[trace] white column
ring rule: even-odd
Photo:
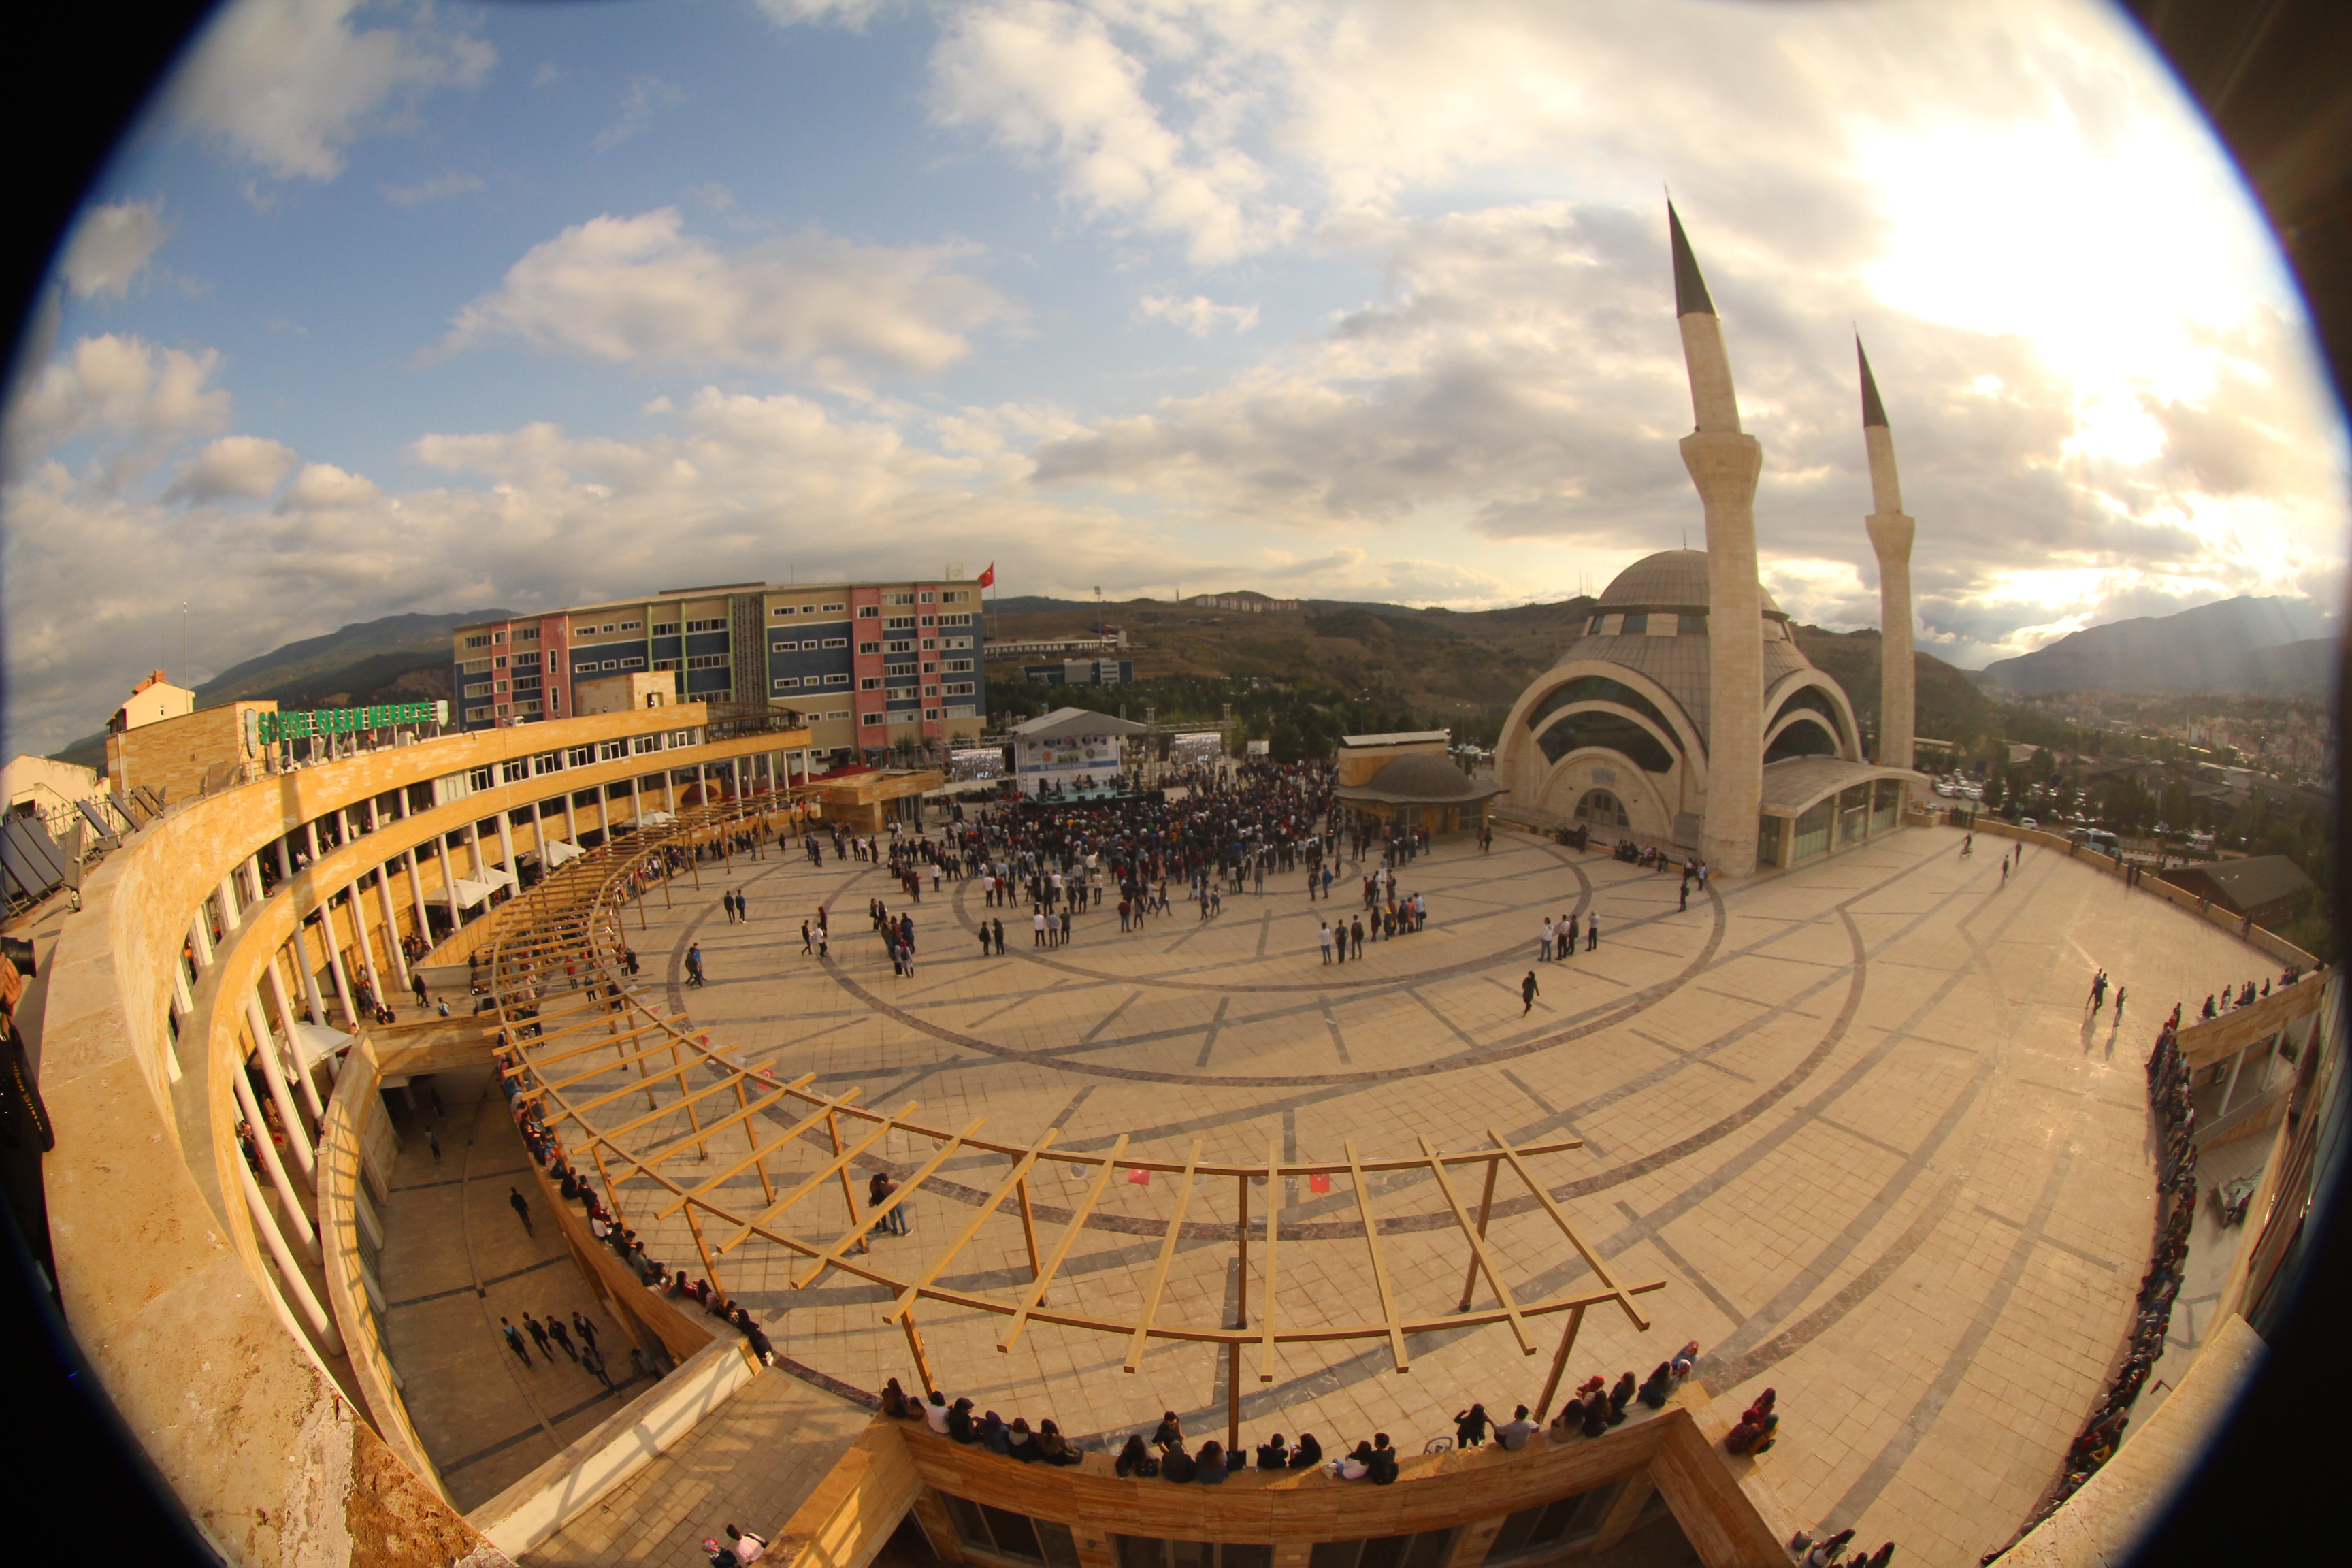
[[[404,861],[415,910],[419,939],[429,946],[431,942],[431,928],[415,851],[413,847],[404,852]]]
[[[373,955],[373,945],[366,931],[365,903],[360,883],[355,880],[348,889],[346,896],[363,972],[372,990],[376,993],[378,1001],[382,1002],[383,975]]]
[[[274,1005],[287,1037],[290,1040],[295,1037],[294,1026],[298,1021],[285,982],[278,966],[278,954],[273,953],[269,962],[265,967],[265,973]]]
[[[391,874],[387,866],[378,866],[377,884],[388,950],[387,955],[393,965],[397,984],[405,990],[409,984],[409,974],[405,953],[398,936],[396,907],[391,886]]]
[[[675,782],[676,768],[672,767],[665,767],[662,776],[665,788],[666,810],[675,815],[677,807]]]
[[[510,874],[517,874],[516,857],[510,826],[510,815],[509,809],[501,808],[496,817],[500,849],[503,859],[503,868]]]
[[[173,980],[173,1001],[178,1016],[186,1017],[193,1012],[193,999],[185,966],[175,955],[172,966]]]
[[[310,1017],[323,1024],[328,1016],[307,951],[307,921],[298,921],[290,943],[290,954]]]
[[[2215,1114],[2215,1121],[2227,1115],[2231,1106],[2249,1047],[2241,1048],[2233,1057],[2222,1100]]]
[[[246,865],[246,871],[251,896],[247,902],[252,903],[260,902],[265,896],[262,871],[257,852],[248,857]]]
[[[643,812],[640,795],[640,780],[633,774],[629,781],[629,791],[632,822],[641,821]],[[610,805],[607,798],[604,809],[609,819]],[[607,829],[607,843],[611,842],[608,819]]]
[[[199,973],[208,970],[215,961],[208,920],[201,904],[190,921],[189,931],[191,942]]]
[[[486,875],[487,864],[482,854],[478,830],[478,821],[468,821],[465,826],[465,839],[475,879],[487,880]]]
[[[457,881],[450,864],[445,833],[435,837],[435,848],[445,884],[445,895],[454,931],[462,925],[463,918]]]
[[[235,931],[242,923],[236,879],[236,872],[233,868],[221,879],[218,890],[219,906],[222,913],[225,931]]]
[[[273,844],[278,868],[282,879],[291,878],[293,871],[287,837],[281,835]]]
[[[308,1129],[297,1107],[279,1061],[257,994],[248,994],[246,999],[247,1021],[255,1039],[254,1059],[260,1066],[300,1174],[307,1181],[315,1181],[315,1162]],[[247,1113],[258,1135],[265,1125],[250,1109]],[[305,1235],[306,1243],[316,1249],[315,1237]],[[234,1069],[241,1077],[245,1065],[240,1061]]]
[[[314,821],[305,821],[301,826],[306,852],[310,861],[315,864],[321,852]]]
[[[293,1258],[254,1180],[249,1167],[240,1155],[236,1162],[242,1189],[257,1230],[272,1255],[282,1281],[293,1292],[303,1315],[323,1348],[339,1356],[346,1354],[344,1343],[331,1317],[324,1310]],[[318,1249],[314,1235],[311,1241],[312,1250]]]
[[[563,794],[563,807],[567,839],[576,846],[579,835],[577,826],[574,797],[577,792],[573,789],[567,788]]]

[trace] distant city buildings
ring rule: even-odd
[[[476,730],[678,701],[786,707],[803,714],[814,749],[838,762],[870,760],[907,744],[935,752],[978,738],[984,724],[977,584],[953,580],[805,584],[740,584],[674,590],[458,627],[452,637],[453,707],[459,728]]]
[[[1276,599],[1254,591],[1241,591],[1237,593],[1193,595],[1179,601],[1182,605],[1193,608],[1242,613],[1298,612],[1302,607],[1302,601],[1296,599]]]
[[[1132,660],[1090,659],[1070,659],[1056,663],[1022,666],[1022,673],[1024,682],[1035,685],[1108,686],[1131,684],[1135,679]]]

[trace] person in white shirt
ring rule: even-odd
[[[947,1436],[949,1426],[950,1405],[943,1394],[934,1389],[929,1393],[927,1403],[923,1405],[923,1415],[930,1430],[942,1436]]]
[[[1521,1405],[1517,1407],[1515,1418],[1509,1422],[1497,1425],[1494,1430],[1495,1436],[1501,1448],[1515,1451],[1524,1447],[1529,1436],[1538,1429],[1538,1424],[1529,1418],[1528,1406]]]
[[[741,1531],[730,1523],[726,1526],[726,1533],[730,1537],[738,1563],[746,1566],[758,1562],[764,1553],[768,1543],[766,1539],[751,1532]]]
[[[1539,952],[1539,961],[1548,961],[1551,958],[1555,934],[1555,927],[1551,920],[1547,918],[1542,924]]]

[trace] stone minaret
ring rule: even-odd
[[[1708,562],[1708,649],[1710,665],[1707,795],[1699,852],[1714,870],[1735,876],[1755,870],[1761,780],[1763,636],[1753,505],[1761,463],[1760,444],[1743,433],[1718,318],[1671,202],[1669,223],[1678,321],[1692,392],[1696,429],[1679,443],[1684,461],[1703,502]]]
[[[1882,698],[1878,762],[1886,765],[1911,768],[1914,762],[1915,705],[1914,632],[1909,563],[1916,530],[1915,520],[1904,514],[1890,428],[1868,362],[1857,335],[1864,429],[1874,508],[1865,523],[1877,560],[1881,583],[1882,617]]]

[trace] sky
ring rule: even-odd
[[[396,612],[544,607],[705,583],[996,574],[999,593],[1118,598],[1235,589],[1471,609],[1564,598],[1705,531],[1675,443],[1691,426],[1664,232],[1670,189],[1722,315],[1746,426],[1765,452],[1756,514],[1765,583],[1797,618],[1844,629],[1879,622],[1853,338],[1867,345],[1900,455],[1922,648],[1970,668],[2095,624],[2254,593],[2338,599],[2346,557],[2347,437],[2288,272],[2238,174],[2160,62],[2116,13],[2084,0],[1387,4],[1312,0],[625,0],[565,6],[238,0],[219,12],[109,167],[59,257],[0,429],[9,750],[48,751],[93,730],[152,668],[190,683],[284,642]]]

